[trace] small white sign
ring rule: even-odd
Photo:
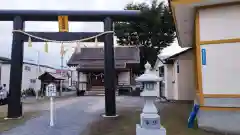
[[[160,119],[158,118],[142,118],[143,121],[142,126],[143,127],[147,129],[159,129],[160,127]]]
[[[52,83],[50,83],[50,84],[46,86],[46,96],[51,97],[55,97],[57,92],[56,87],[56,85]]]

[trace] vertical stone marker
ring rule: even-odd
[[[52,83],[50,83],[50,84],[46,86],[46,96],[50,97],[50,124],[49,122],[50,127],[53,127],[54,125],[54,101],[53,97],[57,96],[56,95],[56,91],[57,93],[56,89],[56,85]]]
[[[158,95],[158,91],[156,88],[157,82],[161,81],[163,79],[150,72],[152,66],[147,62],[145,65],[145,73],[136,79],[137,82],[141,82],[144,86],[143,93],[142,91],[141,96],[143,96],[145,100],[145,104],[144,107],[140,116],[140,124],[137,124],[136,127],[136,135],[166,135],[166,131],[164,127],[161,126],[160,120],[160,116],[158,115],[158,111],[154,104],[154,101],[155,99]]]

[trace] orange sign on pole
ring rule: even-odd
[[[68,20],[68,16],[58,16],[59,32],[68,32],[69,31]]]

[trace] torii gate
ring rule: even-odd
[[[92,21],[99,22],[99,21],[104,23],[104,31],[113,31],[113,21],[123,22],[126,21],[138,21],[143,19],[140,17],[141,11],[77,11],[40,10],[0,10],[0,21],[13,21],[13,30],[19,30],[24,31],[24,21],[57,21],[59,16],[68,16],[69,21]],[[22,77],[23,55],[23,43],[28,41],[28,36],[18,32],[13,32],[12,48],[11,59],[10,80],[10,84],[9,88],[10,94],[8,102],[8,118],[17,118],[22,116],[21,90]],[[115,80],[114,76],[115,72],[113,40],[113,33],[108,33],[98,39],[99,42],[104,42],[104,51],[105,49],[104,60],[105,65],[104,68],[105,79],[104,83],[105,89],[105,116],[116,116],[115,85]],[[76,40],[89,37],[94,36],[101,33],[93,32],[31,32],[27,32],[27,33],[41,37],[47,38],[53,40],[59,40],[63,41]],[[31,42],[41,42],[41,40],[33,38]]]

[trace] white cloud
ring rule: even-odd
[[[87,10],[122,10],[126,4],[132,2],[132,1],[137,2],[148,2],[151,0],[1,0],[0,8],[1,10],[6,9],[12,9],[19,10],[23,9],[32,10]],[[29,59],[36,62],[37,56],[36,50],[40,51],[40,64],[46,64],[59,67],[60,63],[60,45],[53,43],[49,44],[49,53],[44,53],[44,43],[34,43],[32,48],[28,48],[25,42],[24,55],[25,59]],[[0,31],[1,29],[0,43],[1,47],[0,52],[0,56],[5,56],[10,57],[12,37],[12,22],[0,22]],[[70,31],[79,32],[79,31],[92,32],[99,32],[103,31],[103,24],[95,22],[88,23],[78,22],[70,22]],[[30,31],[47,31],[51,32],[58,31],[58,26],[57,22],[26,22],[25,30]],[[71,54],[69,51],[64,61],[68,59]]]

